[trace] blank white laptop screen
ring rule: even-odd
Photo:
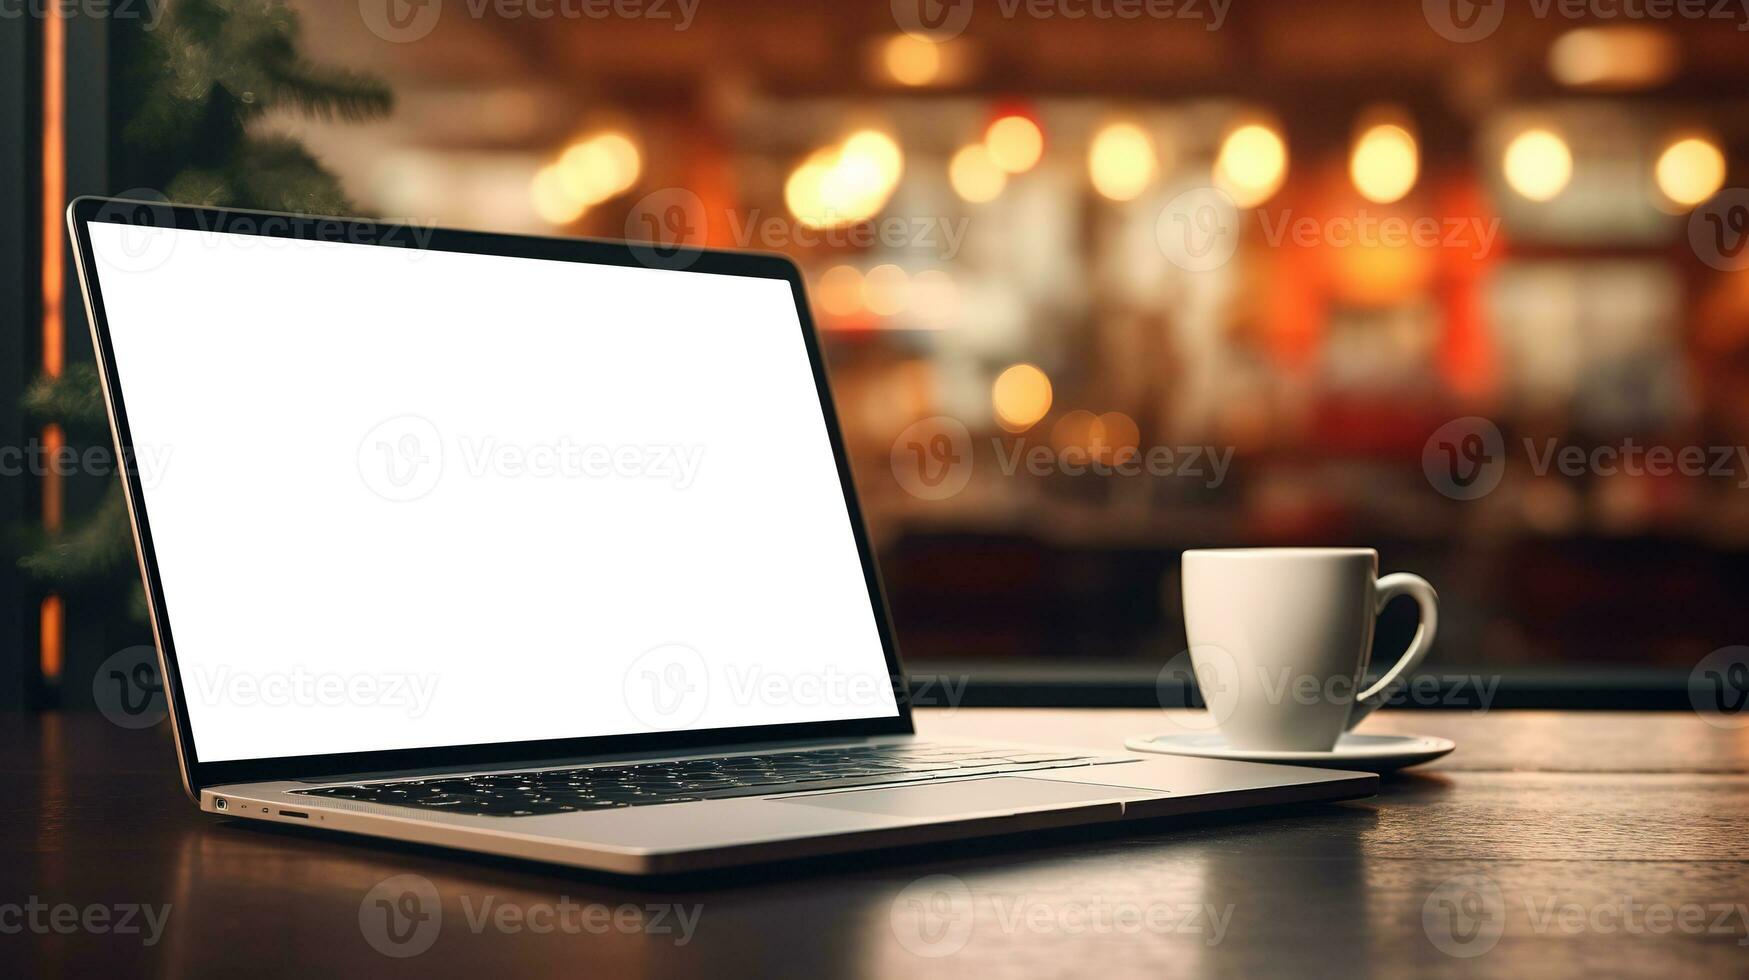
[[[128,226],[94,221],[88,226],[118,374],[196,749],[201,762],[896,716],[898,709],[789,283],[782,280],[180,230],[145,270]]]

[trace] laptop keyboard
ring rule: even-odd
[[[895,746],[865,746],[590,767],[572,767],[453,777],[432,777],[296,790],[295,794],[488,816],[518,817],[889,784],[909,784],[950,777],[993,774],[1128,761],[1062,752],[1016,752],[997,748],[921,743]]]

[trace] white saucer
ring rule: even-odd
[[[1456,747],[1453,741],[1441,737],[1384,735],[1343,734],[1332,751],[1290,751],[1244,750],[1230,747],[1219,733],[1192,732],[1136,736],[1126,740],[1125,747],[1134,751],[1351,770],[1386,772],[1427,762],[1445,755]]]

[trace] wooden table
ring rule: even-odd
[[[1049,835],[1033,841],[959,844],[733,873],[658,886],[538,866],[208,819],[180,794],[167,731],[125,732],[95,715],[0,715],[0,766],[6,773],[0,884],[0,971],[11,976],[245,976],[366,974],[374,977],[643,976],[1265,976],[1276,975],[1749,976],[1749,732],[1716,728],[1692,714],[1380,712],[1366,730],[1446,735],[1460,743],[1454,755],[1386,786],[1374,801]],[[968,710],[920,713],[921,731],[1113,749],[1123,735],[1171,726],[1160,711]],[[435,890],[442,911],[401,947],[383,935],[378,884],[397,875],[419,876]]]

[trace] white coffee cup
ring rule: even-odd
[[[1377,551],[1365,548],[1259,548],[1186,551],[1182,558],[1184,614],[1190,653],[1205,703],[1225,740],[1236,749],[1329,752],[1339,737],[1385,701],[1393,683],[1416,668],[1429,653],[1437,627],[1438,600],[1434,589],[1418,575],[1400,573],[1379,577]],[[1405,654],[1369,688],[1359,689],[1367,670],[1376,617],[1390,599],[1400,595],[1412,596],[1420,607],[1420,625]]]

